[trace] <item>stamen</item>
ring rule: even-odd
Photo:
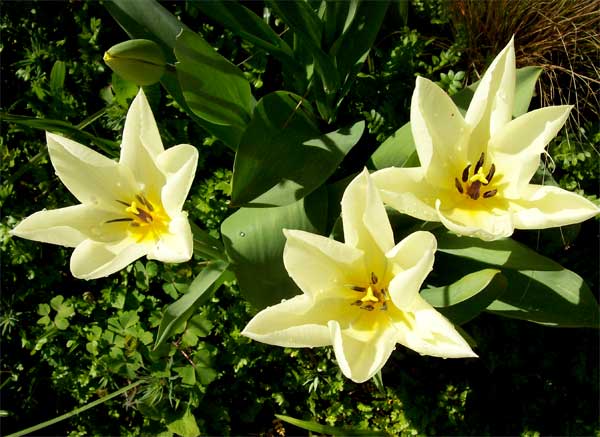
[[[382,311],[387,311],[387,302],[384,301],[380,309]]]
[[[131,206],[130,205],[129,203],[119,200],[117,200],[115,201],[127,207]]]
[[[118,218],[116,219],[112,219],[105,222],[106,223],[127,222],[130,222],[134,220],[131,218]]]
[[[363,302],[361,300],[357,300],[350,305],[353,305],[358,306],[362,305]]]
[[[478,161],[474,169],[474,174],[477,174],[482,166],[483,166],[485,159],[485,154],[482,152]]]
[[[498,189],[493,189],[495,190],[492,190],[484,192],[483,197],[486,198],[490,198],[497,194]]]
[[[463,194],[464,192],[462,185],[459,181],[458,178],[455,178],[455,186],[460,194]]]
[[[363,292],[367,290],[365,287],[356,286],[352,285],[347,285],[345,286],[351,289],[351,290],[359,292]]]
[[[468,187],[467,192],[468,195],[471,199],[476,200],[478,199],[480,195],[480,191],[481,183],[478,179],[477,181],[475,181]]]
[[[378,280],[378,279],[374,272],[371,272],[371,282],[373,285],[377,284]]]
[[[469,171],[471,164],[468,164],[465,168],[462,173],[462,182],[466,183],[468,179],[469,173]]]
[[[486,183],[484,183],[484,185],[488,185],[491,181],[495,173],[495,164],[492,164],[486,178],[488,182]]]
[[[369,304],[369,305],[362,306],[359,308],[367,310],[368,311],[372,311],[374,310],[374,306]]]
[[[136,199],[146,207],[151,212],[155,211],[154,210],[153,206],[151,204],[144,196],[140,195],[136,195]]]

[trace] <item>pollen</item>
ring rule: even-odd
[[[457,176],[454,180],[455,187],[459,194],[464,195],[473,200],[477,200],[481,197],[488,198],[495,196],[498,191],[497,189],[487,190],[481,195],[481,186],[487,186],[491,183],[496,171],[496,166],[492,163],[487,173],[484,172],[485,158],[485,153],[482,152],[478,160],[473,169],[473,174],[470,173],[471,164],[469,164],[462,170],[460,181]]]
[[[142,194],[137,194],[134,201],[128,202],[120,200],[115,200],[127,208],[123,209],[125,217],[114,219],[105,223],[129,222],[128,231],[133,238],[135,238],[138,243],[147,240],[151,240],[158,241],[163,234],[168,233],[168,226],[171,219],[164,210],[160,202],[152,202],[147,197]]]

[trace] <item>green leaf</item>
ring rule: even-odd
[[[294,58],[291,48],[258,16],[252,11],[236,1],[230,1],[226,2],[218,1],[206,1],[195,4],[201,11],[230,30],[235,34],[257,46],[265,50],[291,68],[301,68]]]
[[[193,355],[193,361],[195,365],[196,374],[198,379],[202,385],[208,385],[217,377],[217,373],[212,367],[213,364],[210,351],[204,348],[205,344],[198,345],[199,350]]]
[[[340,84],[339,77],[334,61],[333,57],[327,54],[321,47],[322,28],[323,24],[317,15],[313,10],[309,2],[305,2],[278,0],[271,0],[269,3],[276,15],[284,21],[299,40],[300,45],[310,53],[314,60],[314,67],[322,81],[325,93],[330,94],[337,92]]]
[[[154,349],[156,350],[161,344],[167,340],[174,331],[184,323],[192,315],[196,308],[208,299],[213,291],[221,285],[227,271],[228,263],[224,261],[216,261],[208,264],[205,268],[194,280],[191,284],[186,294],[167,308],[164,314],[160,324]]]
[[[119,144],[115,142],[94,136],[78,129],[70,123],[58,120],[46,119],[40,119],[31,117],[9,114],[4,112],[0,112],[0,120],[21,125],[32,128],[55,133],[65,134],[70,138],[83,144],[90,143],[95,144],[110,157],[119,157]]]
[[[57,96],[64,87],[64,82],[66,73],[66,69],[64,61],[56,61],[53,66],[51,71],[49,84],[53,95]]]
[[[183,384],[190,385],[196,385],[196,374],[195,369],[190,365],[179,367],[174,367],[173,369],[181,378]]]
[[[371,156],[368,165],[378,170],[389,167],[417,167],[420,165],[411,129],[410,123],[406,123],[399,129],[382,143]]]
[[[526,113],[530,105],[531,100],[535,91],[535,86],[540,75],[543,70],[543,67],[537,67],[529,66],[517,69],[516,78],[516,85],[514,105],[512,114],[515,118]]]
[[[181,417],[167,424],[167,429],[171,432],[180,436],[185,437],[195,437],[201,434],[197,424],[195,418],[188,408]]]
[[[326,434],[336,436],[386,436],[387,434],[381,431],[364,430],[335,427],[326,425],[322,425],[316,422],[306,421],[283,415],[275,414],[276,417],[281,420],[303,429],[323,434]]]
[[[235,160],[232,187],[232,203],[237,204],[246,204],[250,203],[261,206],[281,206],[295,202],[316,189],[333,173],[348,152],[359,140],[364,130],[364,122],[360,121],[348,128],[344,128],[321,136],[314,122],[304,109],[301,97],[285,92],[277,92],[265,96],[257,105],[254,115],[240,143]]]
[[[217,53],[212,46],[196,33],[184,29],[177,38],[174,51],[178,61],[176,65],[177,74],[185,100],[193,112],[199,117],[215,124],[239,126],[243,128],[249,121],[255,102],[250,90],[250,85],[239,69],[225,58]]]
[[[195,223],[191,222],[191,226],[194,243],[194,253],[200,255],[204,258],[210,260],[226,260],[226,256],[222,242],[213,237],[207,232],[198,227]]]
[[[449,285],[441,287],[434,287],[425,289],[421,291],[421,296],[426,299],[429,303],[435,307],[446,307],[458,304],[473,297],[486,287],[500,271],[496,269],[486,269],[472,273]]]
[[[282,207],[268,208],[242,208],[222,222],[221,231],[227,253],[233,262],[232,267],[235,272],[241,292],[256,308],[260,309],[301,293],[301,291],[290,278],[283,264],[283,251],[285,240],[282,229],[297,229],[320,234],[324,232],[327,216],[327,194],[325,189],[320,189],[300,201]]]
[[[598,305],[592,292],[580,276],[569,270],[562,268],[560,270],[550,271],[528,270],[504,272],[509,282],[509,286],[503,294],[487,308],[488,311],[501,316],[525,320],[546,325],[562,327],[587,327],[596,328],[600,327],[600,317]]]
[[[429,288],[422,291],[420,295],[435,307],[438,307],[438,311],[455,324],[463,324],[477,316],[483,311],[497,298],[506,290],[507,284],[506,278],[500,274],[500,270],[494,269],[485,269],[467,275],[450,285],[443,287]]]

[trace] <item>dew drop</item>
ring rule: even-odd
[[[283,300],[282,298],[280,303],[282,303],[286,302],[287,299],[283,298]]]
[[[103,234],[98,226],[93,226],[90,230],[92,235],[96,237],[97,237]]]
[[[241,231],[239,234],[240,237],[245,237],[246,236],[245,232]]]

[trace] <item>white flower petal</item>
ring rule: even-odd
[[[347,187],[341,201],[341,212],[343,224],[345,244],[358,248],[365,253],[365,262],[368,269],[382,276],[385,269],[385,262],[384,253],[391,249],[394,245],[393,233],[383,203],[375,186],[370,179],[369,172],[365,168]]]
[[[82,279],[94,279],[107,276],[120,270],[132,262],[147,254],[151,248],[151,244],[145,243],[136,243],[136,241],[130,238],[126,238],[121,241],[113,243],[106,243],[89,240],[84,241],[76,247],[72,254],[70,262],[70,266],[73,276]]]
[[[521,192],[535,173],[539,165],[540,155],[544,150],[545,146],[555,137],[566,121],[572,107],[567,105],[546,107],[525,114],[510,122],[494,136],[490,139],[489,146],[490,158],[495,164],[497,170],[494,183],[503,185],[502,196],[509,198],[518,198]]]
[[[508,44],[494,60],[481,79],[472,99],[465,118],[467,124],[473,128],[469,145],[468,159],[472,162],[476,162],[481,152],[485,152],[488,140],[498,132],[511,120],[514,101],[516,78],[516,64],[513,37]]]
[[[196,148],[190,145],[182,144],[168,149],[164,152],[158,155],[156,162],[158,167],[166,176],[166,184],[163,186],[161,196],[163,206],[169,215],[177,213],[181,210],[188,194],[195,175],[198,159],[198,152]]]
[[[11,234],[27,239],[70,247],[75,247],[88,238],[100,241],[114,241],[123,239],[126,235],[122,225],[116,224],[106,224],[106,221],[116,218],[114,213],[103,211],[87,205],[82,204],[53,210],[40,211],[24,219],[12,230]]]
[[[399,168],[391,167],[377,171],[370,176],[372,180],[379,190],[382,199],[384,203],[403,213],[425,221],[439,221],[435,208],[435,195],[439,189],[430,185],[425,179],[422,167],[408,168]]]
[[[436,208],[440,220],[446,228],[460,235],[475,237],[479,238],[485,241],[491,241],[507,237],[513,234],[514,230],[514,226],[512,216],[507,210],[481,209],[464,209],[459,207],[455,207],[451,209],[442,208],[441,201],[436,201]]]
[[[309,294],[317,294],[326,292],[335,293],[340,290],[349,290],[348,285],[359,285],[368,277],[364,267],[363,252],[350,246],[325,237],[298,230],[283,230],[287,240],[283,255],[284,264],[288,273],[301,290]]]
[[[423,282],[433,267],[434,261],[434,255],[437,248],[437,242],[433,234],[423,231],[419,231],[411,234],[399,243],[390,251],[385,255],[388,259],[388,268],[392,270],[393,278],[389,284],[388,291],[395,306],[400,309],[408,308],[418,294]]]
[[[137,155],[141,147],[146,149],[150,156],[155,157],[164,151],[163,144],[150,106],[142,89],[140,88],[139,92],[131,104],[127,114],[123,134],[120,162],[130,167],[135,167],[138,157]]]
[[[418,296],[413,302],[410,312],[406,312],[391,308],[390,315],[394,321],[394,325],[398,334],[398,342],[422,355],[427,355],[445,358],[465,358],[477,356],[451,323],[422,298]]]
[[[377,323],[368,327],[370,331],[368,333],[370,338],[363,340],[355,335],[354,328],[343,329],[337,321],[330,321],[329,325],[334,351],[338,364],[344,375],[355,382],[360,383],[364,382],[371,378],[384,366],[395,347],[397,342],[397,334],[391,326],[388,317],[377,317]],[[367,313],[365,317],[376,316]]]
[[[513,202],[519,208],[514,214],[515,227],[519,229],[541,229],[578,223],[600,214],[600,208],[583,197],[571,192],[552,186],[529,185],[522,193],[522,198]]]
[[[130,191],[135,184],[129,171],[121,166],[116,162],[98,153],[93,150],[74,141],[52,133],[46,133],[50,157],[56,173],[67,188],[81,203],[95,205],[104,209],[118,211],[122,209],[116,201],[123,198]]]
[[[329,321],[341,317],[346,308],[350,308],[350,303],[339,299],[321,299],[314,301],[309,295],[303,294],[262,310],[249,322],[242,332],[242,335],[264,343],[285,347],[319,347],[331,344],[330,332],[327,325]]]
[[[188,219],[186,213],[180,213],[176,216],[171,218],[168,232],[160,236],[160,240],[148,254],[148,259],[155,259],[162,262],[169,263],[178,263],[190,260],[193,254],[193,237]]]
[[[417,151],[423,171],[429,183],[442,187],[453,181],[454,176],[460,173],[467,162],[467,141],[469,137],[470,129],[464,120],[459,110],[449,96],[438,86],[429,80],[421,77],[417,77],[415,90],[412,97],[411,106],[411,128]]]

